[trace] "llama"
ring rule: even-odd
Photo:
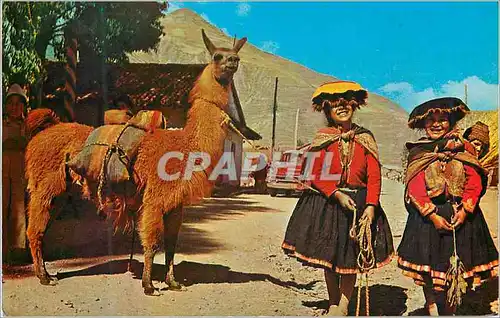
[[[156,290],[152,283],[152,267],[154,257],[163,243],[165,254],[165,263],[167,270],[164,280],[170,289],[180,289],[180,285],[175,279],[173,267],[176,243],[182,221],[183,207],[198,202],[212,192],[213,182],[207,179],[223,152],[223,144],[229,128],[227,109],[232,88],[232,79],[239,66],[238,52],[246,42],[246,38],[239,39],[232,48],[220,48],[215,46],[202,30],[203,41],[212,58],[199,77],[189,95],[190,108],[184,130],[168,130],[158,129],[142,138],[133,168],[139,199],[126,197],[127,205],[133,209],[137,209],[138,231],[144,251],[144,265],[142,283],[145,295],[154,295]],[[55,198],[67,191],[69,182],[88,181],[90,194],[95,198],[96,180],[88,180],[68,170],[65,163],[81,151],[87,138],[92,131],[92,127],[74,123],[59,123],[45,129],[34,136],[28,145],[26,153],[26,174],[30,196],[28,207],[29,224],[27,231],[35,273],[43,285],[55,284],[53,278],[47,273],[43,259],[42,243],[44,235],[50,222],[54,217],[51,212]],[[162,156],[169,151],[176,151],[185,155],[183,160],[169,160],[164,168],[167,173],[184,172],[189,153],[194,152],[203,152],[210,155],[211,163],[205,171],[194,172],[189,181],[182,178],[172,181],[163,181],[158,174],[158,164]]]

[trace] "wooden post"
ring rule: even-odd
[[[300,110],[301,109],[297,108],[295,124],[294,139],[294,148],[297,149],[298,147],[298,133],[299,115]]]
[[[68,121],[75,121],[74,106],[76,100],[76,74],[77,54],[76,56],[77,48],[77,41],[74,35],[73,29],[69,26],[65,33],[66,49],[66,59],[67,61],[65,67],[65,89],[66,93],[64,99],[64,106],[68,114]]]
[[[464,85],[465,96],[464,101],[467,106],[468,93],[468,89],[467,84],[464,84]]]
[[[275,137],[276,123],[277,103],[277,95],[278,81],[278,77],[276,77],[275,82],[274,98],[273,109],[273,118],[272,137],[271,151],[271,155],[272,157],[274,153],[275,141]]]
[[[101,102],[99,103],[98,118],[98,126],[104,125],[104,113],[107,109],[108,97],[107,72],[106,55],[106,42],[107,24],[105,16],[105,4],[101,3],[99,7],[100,29],[100,39],[103,46],[102,49],[102,56],[100,57],[101,71]]]

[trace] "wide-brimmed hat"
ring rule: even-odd
[[[23,98],[25,104],[27,105],[28,103],[28,98],[25,91],[21,87],[19,84],[12,84],[9,88],[6,97],[6,101],[10,96],[17,95]]]
[[[343,97],[347,95],[350,95],[356,98],[360,103],[360,104],[364,104],[366,99],[368,95],[367,91],[359,84],[355,82],[349,81],[335,81],[322,84],[316,89],[312,97],[312,101],[314,110],[319,111],[323,110],[323,101],[326,99],[333,99]]]
[[[439,113],[446,113],[450,115],[450,120],[455,123],[462,119],[470,111],[467,106],[461,99],[453,97],[444,97],[427,101],[415,107],[409,116],[408,126],[413,129],[417,128],[421,129],[424,128],[425,123],[425,119],[431,114],[436,112]]]

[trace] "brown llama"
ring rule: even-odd
[[[133,169],[139,199],[125,198],[128,206],[137,209],[138,231],[144,251],[145,262],[142,277],[142,284],[145,294],[150,295],[155,293],[151,275],[154,256],[163,243],[165,254],[165,263],[167,270],[164,280],[171,290],[182,287],[175,280],[173,268],[176,243],[182,220],[183,206],[198,202],[209,194],[213,188],[213,183],[208,177],[223,153],[223,145],[228,129],[228,118],[227,111],[233,76],[238,69],[239,61],[238,52],[246,42],[246,38],[239,39],[231,49],[215,47],[202,29],[203,40],[212,58],[199,77],[189,95],[190,108],[184,130],[167,130],[159,129],[147,135],[142,139]],[[35,135],[28,145],[26,155],[26,174],[30,199],[28,207],[29,223],[27,232],[36,275],[42,284],[49,285],[55,282],[46,271],[43,258],[42,245],[44,235],[50,222],[54,217],[52,210],[54,199],[65,192],[71,182],[88,181],[88,188],[93,199],[96,197],[96,180],[86,180],[86,176],[79,176],[67,169],[65,162],[80,152],[93,128],[75,123],[60,123],[47,128]],[[171,181],[162,180],[158,173],[159,168],[170,174],[184,172],[190,152],[203,152],[210,155],[211,162],[209,167],[203,171],[193,172],[191,179],[181,178]],[[159,167],[160,160],[165,153],[174,151],[184,154],[183,160],[170,159],[164,167]]]

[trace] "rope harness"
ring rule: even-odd
[[[128,127],[133,125],[127,124],[125,125],[116,138],[112,143],[105,143],[97,142],[88,144],[84,146],[84,148],[92,146],[103,146],[107,147],[106,153],[101,164],[100,173],[99,172],[97,194],[99,206],[99,211],[104,211],[104,204],[102,196],[102,192],[104,185],[106,181],[106,168],[113,153],[117,153],[120,161],[128,168],[128,164],[130,161],[124,149],[118,143],[120,138]]]
[[[231,128],[244,140],[254,149],[252,150],[259,150],[249,139],[245,137],[233,123],[233,122],[229,115],[225,112],[223,112],[223,119],[220,125],[222,128],[224,125],[228,125]]]

